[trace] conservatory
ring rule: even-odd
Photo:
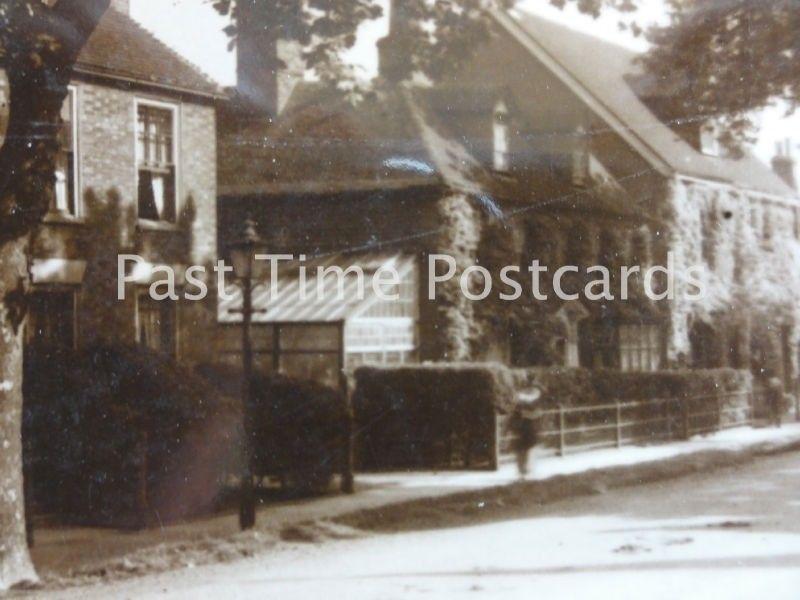
[[[418,270],[415,257],[401,254],[372,254],[348,255],[338,254],[318,259],[280,264],[274,290],[270,289],[270,272],[260,274],[253,288],[252,337],[256,372],[278,373],[338,386],[341,369],[351,370],[361,365],[398,364],[416,361],[418,302]],[[222,326],[221,346],[223,362],[234,364],[241,360],[241,348],[242,294],[238,285],[227,285],[227,299],[220,295],[217,318]]]

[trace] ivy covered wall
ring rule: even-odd
[[[676,299],[671,305],[671,326],[668,344],[668,357],[675,362],[691,361],[702,350],[705,362],[753,368],[756,376],[770,377],[783,375],[786,380],[797,376],[800,311],[800,208],[787,200],[734,188],[713,182],[676,177],[671,192],[673,223],[669,235],[669,248],[674,252],[676,272]],[[691,265],[703,265],[705,296],[699,301],[685,301],[684,292],[688,283],[684,275]],[[707,335],[702,335],[703,325],[708,326]]]

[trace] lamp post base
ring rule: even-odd
[[[241,531],[253,528],[256,520],[255,507],[255,499],[252,481],[252,477],[248,476],[243,478],[241,485],[240,492],[239,522]]]

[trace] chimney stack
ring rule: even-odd
[[[787,138],[783,143],[779,142],[776,145],[776,154],[772,160],[772,170],[785,181],[793,189],[797,190],[797,182],[795,176],[795,162],[792,153],[791,140]]]
[[[266,24],[263,19],[264,12],[258,15],[260,0],[241,0],[236,4],[237,16],[237,90],[241,98],[249,109],[274,117],[280,114],[296,84],[303,79],[305,68],[300,44],[282,39],[282,25]]]
[[[397,83],[405,79],[411,74],[413,66],[408,49],[413,42],[412,38],[413,34],[409,26],[411,17],[407,0],[389,0],[390,9],[389,14],[389,31],[387,36],[378,41],[379,76],[384,80],[391,83]]]
[[[111,6],[118,11],[127,15],[130,15],[130,0],[112,0]]]

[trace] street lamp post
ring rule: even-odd
[[[243,463],[240,481],[240,497],[239,516],[240,528],[244,530],[252,528],[256,520],[253,481],[254,452],[253,443],[253,413],[252,376],[253,364],[251,336],[253,271],[254,254],[259,241],[253,221],[248,218],[242,239],[229,246],[234,275],[242,283],[242,349],[243,371],[242,393],[243,411]]]

